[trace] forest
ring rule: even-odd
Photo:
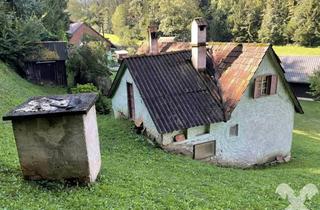
[[[175,36],[179,40],[189,40],[190,36],[190,24],[193,18],[200,16],[205,17],[208,22],[208,40],[213,41],[259,42],[267,42],[278,45],[295,44],[306,46],[316,46],[320,45],[320,1],[316,0],[69,0],[68,7],[72,20],[87,22],[97,28],[102,34],[109,33],[115,34],[121,37],[121,42],[125,45],[130,46],[146,38],[146,28],[150,23],[157,24],[162,35],[167,36]]]
[[[147,36],[147,28],[151,23],[159,26],[159,32],[161,36],[175,36],[177,40],[185,41],[190,40],[190,25],[193,18],[201,16],[206,18],[208,25],[208,41],[262,42],[267,42],[276,45],[282,45],[293,44],[312,47],[320,46],[320,0],[314,0],[68,0],[0,0],[0,59],[15,66],[20,66],[24,57],[33,50],[35,42],[53,40],[68,40],[66,32],[71,21],[80,21],[88,23],[102,34],[114,34],[120,37],[121,46],[130,47],[137,47]]]

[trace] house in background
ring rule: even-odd
[[[36,43],[38,45],[38,49],[36,53],[31,54],[25,59],[23,71],[27,79],[35,83],[40,84],[49,84],[63,86],[67,86],[66,66],[65,62],[67,58],[67,43],[60,41],[48,41],[44,42]]]
[[[287,80],[290,84],[297,97],[304,98],[312,98],[312,96],[307,92],[310,92],[310,87],[309,76],[313,74],[315,70],[316,71],[320,71],[320,56],[282,56],[284,57],[280,57],[282,65],[285,71],[285,75]]]
[[[254,44],[216,43],[206,47],[206,22],[201,18],[196,18],[192,24],[192,43],[171,43],[164,46],[158,43],[155,28],[149,28],[149,51],[144,54],[124,58],[110,90],[109,95],[112,99],[112,107],[116,118],[125,117],[130,119],[143,128],[147,135],[158,143],[162,148],[191,156],[196,159],[206,159],[222,165],[246,167],[271,161],[288,161],[290,157],[294,119],[294,112],[303,113],[302,107],[294,94],[285,78],[279,59],[270,45]]]
[[[88,24],[80,22],[74,22],[70,24],[69,29],[67,32],[67,33],[69,37],[69,44],[73,45],[80,46],[85,36],[90,36],[104,43],[108,49],[112,49],[110,48],[116,49],[117,47],[108,39],[104,37],[98,32],[90,26]]]

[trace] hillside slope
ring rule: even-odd
[[[29,97],[37,95],[46,95],[50,94],[65,93],[64,89],[60,88],[56,88],[45,86],[41,86],[33,84],[25,80],[18,75],[11,69],[6,65],[0,61],[0,116],[13,106],[15,106],[25,100]]]
[[[288,201],[280,198],[275,192],[278,185],[282,183],[287,183],[297,192],[308,183],[312,183],[320,187],[320,104],[315,102],[302,102],[306,115],[296,115],[293,149],[292,154],[293,158],[290,163],[263,168],[246,170],[219,167],[198,161],[182,156],[169,154],[148,144],[143,136],[138,135],[133,132],[131,121],[123,120],[114,120],[112,116],[99,116],[98,119],[102,158],[102,170],[97,183],[86,187],[65,185],[61,183],[24,181],[22,178],[12,131],[10,123],[0,121],[0,209],[284,209],[289,205]],[[0,111],[1,115],[30,96],[52,94],[63,92],[65,90],[34,85],[23,80],[5,66],[0,63]],[[306,203],[307,207],[311,209],[320,209],[320,196],[318,195]]]
[[[2,116],[11,109],[16,106],[25,101],[29,97],[38,95],[61,94],[65,92],[65,90],[61,88],[57,88],[41,86],[36,85],[29,82],[25,80],[18,75],[11,69],[6,65],[0,61],[0,184],[1,182],[1,175],[9,168],[18,168],[18,161],[12,132],[11,123],[2,121]]]

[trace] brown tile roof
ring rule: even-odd
[[[246,44],[228,43],[218,43],[214,44],[209,45],[212,56],[214,63],[217,75],[215,76],[218,78],[220,85],[224,102],[225,102],[225,111],[230,115],[233,110],[237,104],[240,100],[243,94],[246,90],[248,86],[250,81],[258,68],[264,56],[269,48],[269,45]]]

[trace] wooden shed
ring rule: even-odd
[[[24,72],[27,79],[35,83],[40,84],[49,84],[62,86],[66,86],[67,84],[66,67],[65,62],[67,58],[67,43],[60,41],[49,41],[45,42],[35,43],[39,45],[39,49],[34,53],[28,56],[29,57],[25,60],[24,67]]]

